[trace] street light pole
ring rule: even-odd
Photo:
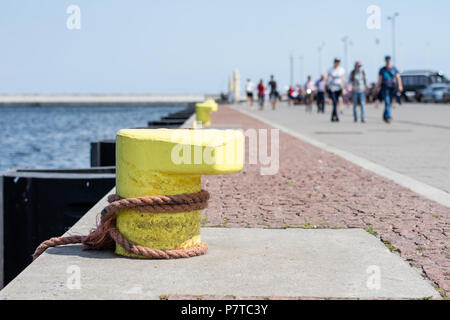
[[[300,75],[299,82],[297,83],[301,83],[303,79],[304,75],[303,77],[303,62],[304,58],[305,57],[301,56],[299,58],[299,69],[300,73],[299,77]]]
[[[294,58],[292,53],[291,52],[290,59],[290,86],[293,86],[294,82]]]
[[[347,79],[348,65],[348,46],[349,38],[348,36],[344,36],[342,39],[342,40],[344,44],[344,60],[345,76]]]
[[[318,49],[319,57],[319,74],[321,75],[323,72],[323,67],[322,63],[323,57],[323,49],[325,45],[325,43],[323,42],[319,45]]]
[[[396,17],[400,16],[398,12],[396,12],[391,16],[389,16],[386,18],[392,22],[392,56],[393,64],[396,65],[396,44],[395,29],[395,25]]]

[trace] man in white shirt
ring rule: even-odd
[[[335,57],[333,66],[328,72],[327,80],[328,88],[328,92],[333,103],[333,108],[331,120],[333,122],[338,122],[339,120],[337,109],[339,98],[341,95],[345,95],[345,87],[346,89],[345,80],[345,71],[340,65],[340,59],[336,58]]]
[[[255,88],[254,84],[252,83],[251,79],[248,79],[247,82],[246,87],[246,91],[248,103],[248,104],[251,108],[253,105],[253,92]]]

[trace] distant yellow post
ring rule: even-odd
[[[243,134],[236,130],[204,130],[182,129],[123,129],[117,134],[116,153],[116,191],[122,197],[126,198],[150,195],[172,195],[184,193],[194,193],[201,191],[201,174],[226,174],[240,171],[243,167],[244,141]],[[142,213],[131,210],[121,210],[117,216],[117,226],[120,232],[128,239],[134,243],[154,249],[177,249],[194,247],[201,245],[200,229],[201,211],[170,213]],[[122,248],[116,243],[116,253],[120,255],[138,257]]]
[[[218,111],[218,104],[212,99],[208,99],[201,103],[197,103],[196,106],[196,121],[201,122],[202,126],[211,126],[210,113],[214,112]]]

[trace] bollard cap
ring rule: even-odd
[[[207,108],[214,112],[218,111],[218,105],[215,101],[214,99],[208,99],[201,103],[197,103],[196,106],[196,108]]]
[[[116,147],[116,162],[117,170],[120,171],[122,166],[131,166],[140,172],[153,171],[176,174],[225,174],[238,172],[243,169],[244,153],[244,136],[240,130],[196,129],[123,129],[118,132]]]

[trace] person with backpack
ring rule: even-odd
[[[350,75],[349,81],[350,83],[350,87],[352,94],[354,120],[356,123],[358,119],[357,112],[357,106],[360,105],[361,109],[361,122],[365,124],[365,108],[364,104],[366,99],[365,95],[367,84],[365,72],[362,68],[362,61],[356,61],[355,66]]]
[[[389,123],[392,121],[391,110],[392,99],[393,99],[397,91],[401,93],[403,89],[402,81],[399,73],[397,69],[392,65],[390,56],[385,56],[385,66],[380,69],[379,73],[379,77],[377,87],[377,91],[381,90],[381,95],[385,103],[385,108],[383,116],[383,120],[387,123]]]

